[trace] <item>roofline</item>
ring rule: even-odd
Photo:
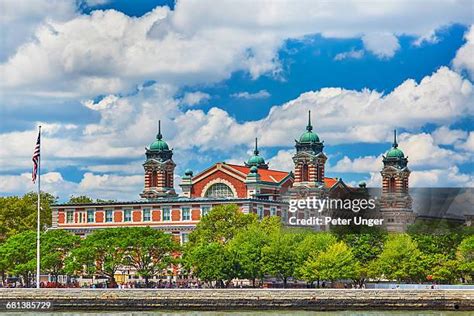
[[[139,205],[170,204],[183,203],[181,202],[192,203],[197,203],[204,204],[208,203],[225,202],[262,202],[276,204],[289,204],[282,200],[271,200],[251,198],[220,198],[222,199],[216,198],[211,199],[205,198],[190,198],[178,197],[176,198],[166,198],[157,200],[135,201],[123,201],[107,202],[85,203],[79,203],[69,204],[65,203],[57,204],[53,204],[50,206],[54,208],[65,207],[91,207],[104,206],[135,205]]]

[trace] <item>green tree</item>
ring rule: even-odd
[[[233,205],[220,205],[215,207],[205,216],[201,220],[197,225],[195,230],[190,235],[190,243],[194,244],[215,242],[226,243],[231,240],[236,233],[250,224],[256,222],[257,218],[255,214],[243,214],[237,205],[231,204]]]
[[[294,276],[298,261],[296,247],[301,240],[301,236],[297,234],[283,230],[273,233],[270,237],[269,243],[262,248],[262,256],[261,261],[263,272],[265,273],[283,280],[284,287],[286,287],[288,278]]]
[[[149,227],[128,227],[121,229],[123,238],[121,246],[124,250],[124,264],[135,268],[137,275],[144,277],[147,288],[149,285],[149,279],[170,266],[173,261],[173,254],[180,246],[173,240],[171,235],[154,229]]]
[[[331,245],[325,250],[317,254],[313,255],[307,260],[304,263],[302,269],[303,270],[302,274],[304,279],[311,282],[315,280],[332,280],[330,281],[345,279],[350,279],[354,278],[358,267],[358,263],[349,247],[344,242],[340,241]]]
[[[229,249],[236,263],[238,277],[252,280],[252,283],[255,288],[256,279],[262,279],[264,275],[261,263],[260,262],[262,258],[262,250],[264,246],[268,245],[270,238],[268,237],[281,229],[281,221],[279,217],[265,217],[262,221],[253,223],[248,226],[237,233],[229,243]]]
[[[336,243],[337,241],[336,237],[330,233],[322,232],[317,233],[313,232],[306,233],[302,232],[305,236],[303,240],[297,245],[297,250],[296,252],[298,264],[296,270],[296,276],[304,279],[311,284],[315,281],[317,282],[317,287],[319,287],[319,282],[320,280],[316,274],[314,278],[305,278],[303,277],[308,276],[304,267],[304,263],[310,258],[316,257],[320,253],[328,249],[332,245]]]
[[[409,235],[405,234],[394,234],[388,236],[388,238],[384,245],[384,248],[378,259],[371,264],[371,269],[375,277],[375,275],[386,278],[390,280],[405,281],[426,280],[427,264],[422,255],[421,251],[417,248],[417,244],[413,241]]]
[[[443,254],[448,256],[451,260],[455,258],[456,248],[465,236],[465,232],[461,224],[450,222],[444,219],[429,219],[425,220],[417,220],[415,224],[409,226],[408,233],[417,244],[420,251],[427,255]]]
[[[80,274],[85,275],[94,275],[102,277],[107,277],[113,286],[115,283],[115,275],[118,269],[124,260],[124,255],[125,251],[123,247],[124,235],[125,231],[121,228],[108,228],[95,231],[80,242],[79,247],[75,248],[67,258],[66,263],[66,271],[70,274],[76,275]]]
[[[430,269],[430,274],[427,278],[431,280],[440,282],[445,283],[451,283],[455,282],[459,275],[459,266],[457,261],[453,259],[450,259],[448,255],[442,254],[435,254],[430,256],[426,256],[429,263]]]
[[[0,243],[7,238],[22,232],[30,230],[36,230],[37,220],[37,193],[33,192],[30,192],[21,197],[16,196],[6,197],[0,197]],[[51,210],[51,204],[56,202],[57,198],[46,192],[41,192],[41,229],[51,226],[51,221],[52,217]]]
[[[3,259],[2,260],[5,270],[14,275],[21,276],[23,281],[28,288],[30,285],[30,276],[36,269],[36,232],[32,231],[25,231],[10,237],[0,246],[0,253]]]
[[[231,280],[237,276],[233,259],[232,261],[232,256],[227,246],[218,242],[211,242],[206,244],[206,243],[190,246],[185,253],[183,260],[188,266],[192,268],[193,274],[205,282],[211,282],[215,281],[218,287],[223,287],[228,286]]]
[[[468,278],[472,281],[474,281],[474,235],[465,238],[459,245],[456,252],[456,257],[459,265],[459,269],[464,278]]]
[[[41,266],[42,270],[52,275],[57,282],[57,276],[65,273],[65,259],[79,242],[81,238],[71,233],[61,229],[56,230],[50,230],[42,234],[41,239]]]
[[[371,231],[358,234],[346,234],[341,237],[344,242],[350,247],[355,258],[359,264],[358,265],[356,273],[354,277],[354,281],[357,285],[362,286],[370,275],[372,274],[371,267],[373,261],[379,256],[383,249],[384,243],[387,237],[387,234],[381,230],[371,230]]]
[[[78,196],[71,195],[71,196],[67,204],[89,204],[94,202],[94,200],[93,199],[89,197],[84,195]]]

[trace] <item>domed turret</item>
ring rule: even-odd
[[[405,156],[402,150],[398,148],[396,130],[394,130],[394,140],[392,146],[387,152],[385,156],[383,156],[383,160],[384,166],[393,166],[397,168],[402,169],[407,167],[408,160]]]
[[[162,151],[169,150],[169,148],[168,144],[164,141],[162,140],[161,127],[161,123],[159,120],[158,129],[158,133],[156,137],[156,139],[150,146],[150,150],[153,151]]]
[[[398,144],[396,138],[396,130],[394,130],[394,141],[392,145],[392,148],[387,152],[386,157],[389,158],[404,158],[404,154],[403,151],[398,148]]]
[[[299,141],[301,143],[315,143],[320,142],[319,136],[311,130],[313,130],[313,128],[311,124],[311,111],[309,111],[308,121],[308,125],[306,127],[306,132],[305,132],[300,136]]]
[[[257,138],[255,138],[255,145],[254,154],[251,158],[250,156],[249,160],[244,164],[248,167],[254,166],[258,168],[268,169],[268,165],[265,162],[264,158],[260,156],[259,155],[258,145],[257,141],[258,142]]]
[[[174,170],[176,166],[172,159],[173,152],[162,138],[161,129],[161,123],[159,120],[158,125],[158,133],[155,141],[151,143],[150,148],[145,148],[146,161],[143,165],[145,172],[145,186],[143,191],[140,195],[141,197],[149,200],[166,197],[173,197],[177,195],[174,189]]]

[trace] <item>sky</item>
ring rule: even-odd
[[[404,1],[209,1],[7,0],[0,1],[0,196],[20,195],[36,189],[31,180],[32,156],[39,124],[42,128],[42,189],[65,201],[72,195],[86,195],[100,199],[136,200],[143,187],[143,166],[145,149],[156,137],[158,120],[162,121],[162,134],[174,152],[176,184],[188,167],[196,173],[219,161],[242,164],[252,154],[254,138],[258,137],[261,154],[273,169],[291,171],[295,140],[305,131],[308,110],[312,110],[313,129],[324,142],[327,157],[326,176],[341,178],[352,186],[364,180],[370,186],[381,186],[382,155],[391,147],[394,128],[399,132],[399,146],[408,157],[411,187],[474,187],[474,119],[474,1]]]

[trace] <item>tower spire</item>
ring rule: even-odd
[[[257,155],[259,154],[258,145],[258,139],[256,136],[255,141],[255,147],[254,154]]]
[[[162,139],[161,128],[161,120],[159,120],[158,123],[158,130],[157,139],[160,140]]]
[[[312,131],[313,128],[311,124],[311,110],[309,110],[308,113],[308,123],[307,128],[306,126],[307,131]]]
[[[398,146],[397,140],[396,129],[394,129],[394,137],[393,148],[397,148]]]

